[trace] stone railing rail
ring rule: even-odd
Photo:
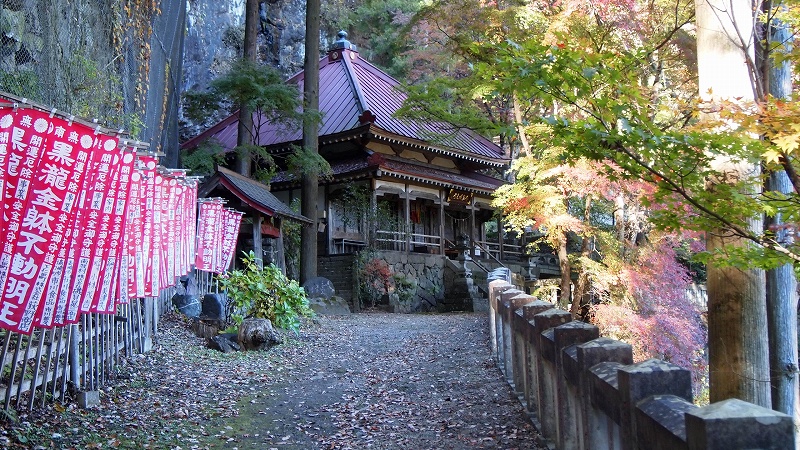
[[[500,369],[527,409],[533,422],[551,446],[560,450],[573,449],[623,450],[648,449],[732,450],[737,449],[794,449],[794,427],[790,416],[736,399],[727,400],[701,407],[692,403],[691,372],[671,363],[653,359],[634,364],[630,344],[600,336],[597,326],[573,320],[568,312],[555,308],[553,304],[525,294],[511,285],[506,274],[498,272],[489,276],[490,306],[490,347]]]

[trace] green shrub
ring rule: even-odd
[[[246,317],[263,318],[269,319],[275,327],[296,331],[300,328],[300,316],[312,316],[313,312],[308,305],[308,300],[304,291],[295,280],[290,280],[274,265],[267,266],[262,269],[258,266],[255,253],[251,251],[243,256],[242,261],[244,268],[227,273],[219,278],[221,287],[226,290],[229,299],[236,312],[231,316],[237,325]]]

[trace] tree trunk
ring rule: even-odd
[[[708,268],[708,337],[710,400],[715,402],[731,398],[737,398],[766,407],[770,407],[768,348],[766,318],[766,302],[765,275],[763,270],[743,270],[719,267],[711,263]],[[746,0],[696,0],[697,42],[699,85],[701,97],[710,102],[727,99],[754,99],[754,88],[751,77],[754,71],[752,48],[748,47],[753,33],[753,13],[751,3]],[[715,160],[711,164],[728,173],[737,173],[741,179],[758,175],[755,167],[735,164],[725,160]],[[712,251],[727,245],[749,245],[740,240],[720,237],[726,235],[726,230],[719,230],[718,236],[709,233],[706,246]],[[754,218],[749,222],[753,230],[761,231],[764,222],[759,218]],[[761,188],[760,184],[754,182],[753,191]],[[709,92],[714,95],[708,99]]]
[[[301,259],[300,280],[301,284],[317,275],[317,211],[318,189],[318,174],[313,171],[306,171],[302,178],[301,213],[313,222],[303,225],[301,235]],[[320,18],[321,0],[307,0],[306,7],[305,55],[304,70],[304,112],[317,112],[319,103],[319,60]],[[303,125],[303,146],[305,150],[318,153],[318,124],[306,114]]]
[[[708,271],[708,330],[710,401],[716,402],[732,398],[736,398],[770,408],[768,349],[765,292],[765,272],[758,269],[741,270],[730,267],[721,268],[709,264]],[[711,236],[707,240],[708,250],[713,251],[727,244],[749,245],[741,242],[732,242],[737,239]]]
[[[767,295],[768,327],[770,347],[771,397],[773,409],[792,416],[798,430],[800,398],[797,369],[798,353],[797,328],[797,283],[791,263],[767,272]],[[769,64],[766,83],[769,93],[776,98],[790,98],[792,89],[792,73],[789,61],[776,65],[773,59],[767,58],[765,62]],[[783,47],[779,47],[772,51],[790,52],[791,38],[788,27],[774,20],[769,26],[769,43],[785,43]],[[771,174],[768,180],[767,189],[784,193],[793,193],[793,186],[786,172],[780,171]],[[780,226],[783,222],[781,215],[777,214],[769,223],[774,226]]]
[[[585,316],[584,311],[584,307],[588,305],[590,301],[589,292],[589,284],[590,282],[589,273],[582,263],[579,267],[579,275],[573,295],[573,301],[570,310],[570,312],[575,320],[580,320]],[[584,233],[581,248],[581,257],[584,261],[590,257],[593,238],[589,233]],[[590,226],[592,199],[592,195],[587,195],[584,206],[584,222],[587,227]]]
[[[257,34],[259,0],[246,0],[245,21],[244,50],[243,56],[245,60],[256,61],[257,57]],[[254,128],[252,116],[253,112],[249,105],[243,104],[239,106],[239,117],[237,143],[238,146],[253,144],[253,132]],[[249,177],[251,173],[251,156],[248,150],[240,150],[236,156],[236,160],[235,164],[236,172]]]

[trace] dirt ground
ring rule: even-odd
[[[0,431],[0,447],[19,448],[298,449],[540,449],[540,438],[492,361],[489,352],[486,314],[431,314],[419,315],[363,313],[347,316],[321,317],[303,326],[299,335],[287,335],[287,342],[268,351],[224,354],[203,348],[203,341],[193,336],[186,321],[177,316],[168,316],[161,326],[154,351],[130,358],[115,381],[101,392],[101,406],[82,411],[70,403],[20,415],[15,423],[7,422]]]

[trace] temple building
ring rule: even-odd
[[[546,255],[538,255],[536,273],[529,272],[529,258],[519,240],[508,240],[491,205],[493,192],[504,183],[501,177],[511,162],[508,154],[491,140],[470,130],[445,123],[422,122],[394,117],[406,98],[398,81],[363,59],[341,31],[338,40],[320,62],[319,85],[319,108],[323,115],[319,131],[319,152],[331,165],[332,177],[320,180],[318,204],[318,250],[320,275],[331,278],[345,297],[353,279],[338,280],[328,267],[338,267],[356,252],[367,247],[380,251],[395,272],[403,273],[417,282],[420,292],[412,310],[433,307],[447,298],[446,267],[457,271],[467,265],[452,261],[473,259],[473,273],[503,264],[517,264],[528,278],[557,274],[557,262]],[[261,121],[256,141],[278,159],[302,144],[302,131]],[[236,146],[238,117],[234,114],[183,145],[185,150],[211,138],[228,150]],[[280,172],[271,180],[271,193],[286,204],[301,196],[301,180],[287,172]],[[305,75],[301,71],[286,82],[297,84],[301,92]]]

